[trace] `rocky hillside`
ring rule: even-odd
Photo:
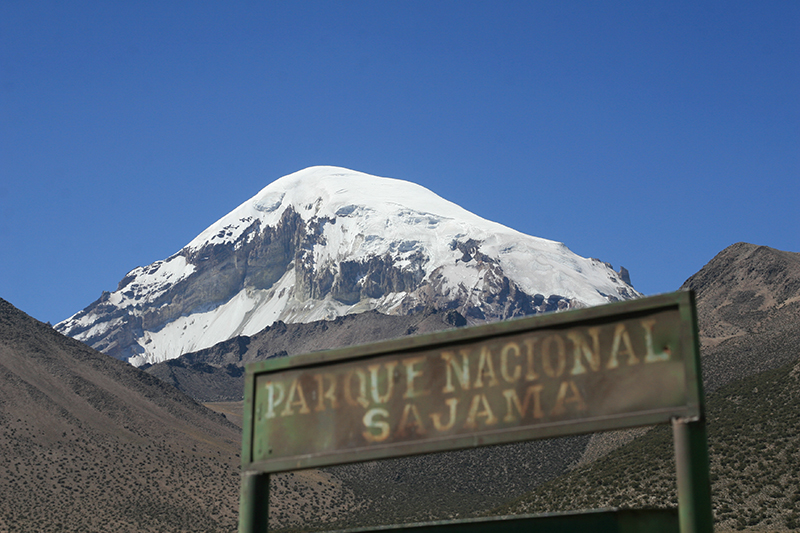
[[[746,243],[737,243],[723,250],[696,274],[689,278],[681,287],[696,291],[706,392],[709,392],[732,380],[777,367],[794,360],[800,353],[800,259],[800,253],[782,251]]]
[[[709,447],[711,463],[712,495],[717,531],[775,531],[800,530],[800,412],[797,408],[800,397],[800,254],[740,242],[723,250],[682,286],[696,291],[703,359],[703,376],[707,394]],[[616,433],[594,435],[586,450],[594,450],[595,462],[584,461],[570,473],[549,482],[514,503],[495,510],[499,513],[545,512],[588,507],[673,505],[677,502],[671,430],[661,426],[636,439]],[[633,442],[617,448],[625,439]]]
[[[715,531],[800,531],[800,412],[797,408],[800,397],[800,363],[796,362],[728,383],[711,395],[708,402],[708,432]],[[494,510],[497,515],[562,511],[589,508],[630,507],[673,507],[677,505],[674,456],[671,429],[662,425],[599,460],[543,485],[517,501]]]

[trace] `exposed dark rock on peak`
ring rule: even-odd
[[[444,317],[444,321],[448,324],[455,327],[462,327],[467,325],[467,321],[465,317],[455,310],[450,310],[445,313]]]
[[[474,239],[469,239],[463,242],[461,241],[453,240],[450,245],[451,250],[459,250],[463,255],[459,260],[466,263],[475,260],[484,263],[491,263],[495,262],[487,255],[480,252],[481,242]]]
[[[624,266],[620,266],[620,269],[618,273],[620,277],[621,280],[630,286],[633,287],[628,269],[627,270]]]

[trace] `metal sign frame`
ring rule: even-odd
[[[268,474],[300,469],[672,422],[674,428],[681,532],[711,531],[710,490],[696,314],[693,293],[683,291],[642,299],[508,321],[254,363],[247,367],[243,413],[242,486],[240,509],[240,533],[267,531]]]

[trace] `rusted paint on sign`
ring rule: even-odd
[[[268,472],[578,433],[668,421],[674,416],[697,416],[700,411],[699,388],[691,384],[697,370],[693,310],[687,313],[688,293],[676,293],[648,299],[520,320],[416,338],[261,363],[248,370],[246,439],[250,439],[243,462],[251,468]]]

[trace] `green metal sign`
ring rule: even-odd
[[[692,293],[681,292],[649,298],[438,333],[349,348],[265,361],[247,367],[242,461],[244,471],[266,473],[614,429],[680,420],[699,420],[703,413],[695,314]]]

